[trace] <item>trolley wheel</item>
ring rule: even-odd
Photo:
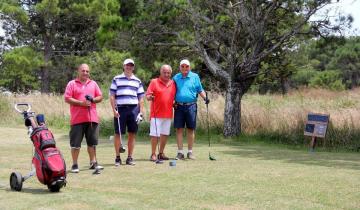
[[[66,186],[66,182],[65,178],[61,178],[59,179],[53,183],[52,184],[48,184],[47,186],[50,191],[53,192],[59,192],[62,187]]]
[[[59,192],[61,187],[62,186],[56,185],[47,185],[49,190],[52,192]]]
[[[12,172],[10,176],[10,185],[11,189],[17,191],[21,191],[22,187],[23,180],[22,175],[18,172]]]

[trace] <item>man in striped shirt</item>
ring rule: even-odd
[[[120,151],[120,136],[119,129],[121,134],[125,134],[126,127],[128,132],[128,156],[126,160],[126,165],[136,165],[132,157],[134,148],[135,141],[135,137],[138,129],[138,123],[142,121],[143,117],[144,109],[144,103],[143,99],[144,95],[144,89],[142,83],[133,73],[135,68],[135,62],[131,59],[126,59],[123,64],[123,73],[114,77],[111,84],[109,94],[110,92],[110,101],[114,115],[114,125],[115,131],[114,144],[116,156],[115,162],[115,166],[121,165]]]

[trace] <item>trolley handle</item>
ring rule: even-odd
[[[31,105],[28,103],[16,103],[14,106],[15,110],[20,113],[29,112],[31,109]],[[19,108],[21,107],[24,107],[24,109]],[[26,109],[28,110],[25,110]]]

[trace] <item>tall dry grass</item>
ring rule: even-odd
[[[283,143],[296,144],[300,144],[304,143],[303,130],[307,115],[310,112],[330,114],[330,123],[326,140],[321,142],[328,147],[335,147],[358,148],[360,144],[360,89],[340,92],[335,92],[322,89],[301,89],[292,91],[286,95],[270,95],[246,94],[242,100],[242,130],[244,134],[261,136],[262,138]],[[69,105],[65,103],[61,95],[17,95],[9,97],[0,96],[0,111],[3,117],[1,124],[13,125],[23,121],[17,112],[12,108],[14,103],[21,102],[26,102],[31,103],[34,111],[38,113],[42,113],[46,115],[48,124],[61,128],[68,127],[69,115]],[[209,105],[209,122],[212,133],[221,133],[224,117],[224,97],[219,94],[213,93],[209,95],[211,102]],[[112,114],[108,99],[97,105],[97,109],[102,121],[101,128],[106,134],[112,131]],[[200,133],[206,131],[207,125],[207,116],[206,107],[202,101],[198,102],[198,124]],[[145,103],[146,109],[146,122],[148,119],[148,103]],[[148,129],[148,124],[143,124],[143,130]]]

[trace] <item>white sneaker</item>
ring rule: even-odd
[[[100,165],[96,162],[92,162],[91,164],[90,162],[90,166],[89,169],[91,170],[92,169],[103,170],[104,168],[104,167]]]
[[[73,164],[71,168],[71,172],[74,173],[79,173],[79,169],[77,164]]]
[[[116,167],[121,165],[121,158],[120,157],[116,157],[115,160],[115,165]]]

